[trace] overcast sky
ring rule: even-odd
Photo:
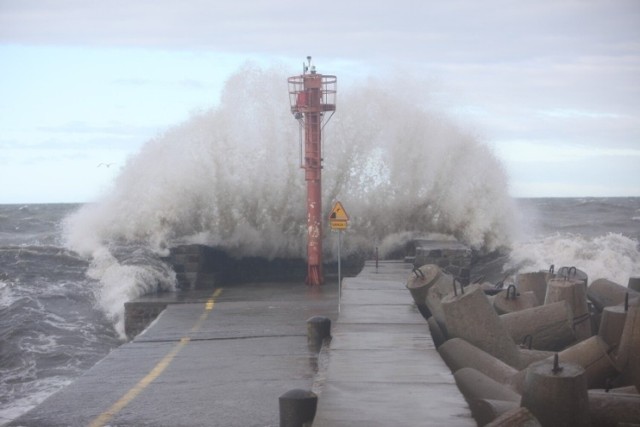
[[[434,102],[455,120],[477,131],[502,159],[510,176],[510,193],[515,196],[640,196],[640,0],[437,1],[397,0],[392,2],[337,0],[314,2],[239,0],[0,0],[0,203],[81,202],[94,200],[116,175],[119,167],[150,138],[188,118],[192,112],[215,106],[225,79],[249,59],[268,66],[273,63],[290,65],[292,76],[300,72],[302,59],[312,54],[320,72],[337,75],[342,85],[361,77],[405,69],[424,77],[434,88]]]

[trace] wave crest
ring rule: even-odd
[[[165,254],[170,246],[182,243],[201,243],[223,248],[232,255],[273,257],[303,257],[306,251],[306,190],[300,165],[299,126],[289,112],[287,74],[276,67],[267,70],[247,64],[227,81],[219,106],[200,113],[146,143],[123,167],[111,190],[95,203],[84,206],[64,222],[65,245],[85,255],[104,261],[103,248],[132,244],[142,245],[159,254]],[[451,235],[475,248],[493,249],[509,245],[513,227],[512,202],[507,193],[507,178],[498,160],[486,145],[425,105],[415,90],[421,83],[404,80],[370,80],[339,92],[338,111],[324,130],[323,207],[327,217],[334,201],[341,200],[350,215],[350,226],[345,236],[342,254],[369,253],[389,236],[420,237],[432,232]],[[325,236],[325,257],[334,259],[337,249],[328,231]],[[149,287],[131,283],[126,292],[128,299]]]

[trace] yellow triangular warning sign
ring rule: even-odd
[[[330,220],[347,221],[349,218],[341,203],[338,200],[334,205],[329,217]]]

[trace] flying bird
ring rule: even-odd
[[[115,163],[101,163],[96,167],[99,167],[104,166],[108,168],[114,164]]]

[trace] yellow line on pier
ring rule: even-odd
[[[191,338],[187,336],[181,338],[179,342],[158,362],[150,372],[128,391],[106,411],[93,420],[88,427],[103,427],[117,414],[130,403],[151,383],[162,374],[182,348],[190,342]],[[205,309],[189,332],[189,335],[198,331],[212,310],[215,304],[215,299],[222,293],[222,288],[217,288],[205,303]]]

